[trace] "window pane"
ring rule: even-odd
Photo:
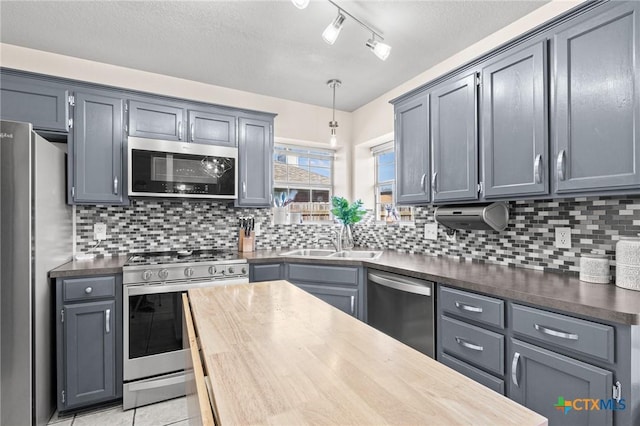
[[[329,185],[331,184],[330,173],[330,169],[317,167],[311,167],[310,182],[314,184],[320,184]]]
[[[379,155],[378,157],[378,161],[380,164],[387,163],[394,163],[395,161],[395,154],[393,151],[385,153]]]
[[[310,177],[308,169],[289,164],[288,167],[288,182],[297,183],[309,183]]]
[[[315,202],[324,203],[329,202],[329,190],[312,190],[312,201]]]
[[[294,190],[290,191],[293,193],[291,193],[294,202],[309,202],[310,200],[310,190],[306,189],[297,189],[294,195]]]
[[[309,164],[309,158],[303,157],[298,157],[296,162],[295,163],[300,166],[308,166]]]
[[[393,163],[389,164],[379,164],[378,171],[378,178],[379,182],[382,182],[392,180],[395,178],[395,168]]]
[[[275,154],[274,152],[274,161],[280,163],[286,163],[286,155],[281,153],[276,152]]]
[[[329,160],[324,160],[313,158],[311,158],[310,161],[310,165],[313,166],[318,166],[328,168],[331,166],[331,161]]]
[[[277,182],[286,182],[287,180],[287,165],[283,163],[275,162],[274,165],[274,180]]]

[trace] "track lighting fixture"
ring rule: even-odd
[[[333,0],[328,0],[332,5],[338,9],[338,15],[326,28],[321,35],[328,44],[333,45],[337,39],[342,29],[346,16],[348,16],[373,35],[365,44],[380,60],[386,60],[390,54],[391,48],[388,44],[382,43],[384,39],[381,34],[375,31],[368,25],[336,4]],[[310,0],[291,0],[296,7],[303,9],[307,7]]]
[[[333,22],[328,25],[322,34],[323,39],[329,44],[333,45],[341,31],[343,23],[344,23],[345,17],[339,10],[338,15],[333,21]]]
[[[376,36],[375,33],[372,33],[372,38],[366,42],[366,46],[380,59],[384,61],[388,58],[391,50],[390,46],[380,41],[376,40]]]
[[[310,1],[311,0],[292,0],[292,2],[296,7],[300,9],[304,9],[309,5]]]
[[[337,147],[337,139],[336,130],[338,126],[338,122],[335,119],[335,92],[336,88],[341,86],[341,81],[337,79],[333,79],[326,82],[328,86],[333,89],[333,96],[332,113],[333,111],[332,119],[329,123],[331,137],[330,138],[330,147]]]

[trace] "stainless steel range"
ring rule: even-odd
[[[183,370],[188,352],[187,336],[182,334],[183,318],[181,294],[191,288],[248,283],[248,266],[246,260],[239,258],[237,253],[228,251],[207,250],[188,252],[162,252],[133,254],[123,268],[123,329],[124,366],[123,408],[128,409],[184,395],[186,378]]]

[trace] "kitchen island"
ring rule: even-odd
[[[482,424],[547,425],[545,418],[460,374],[321,301],[286,281],[267,282],[193,289],[188,292],[189,305],[185,305],[188,328],[192,320],[195,327],[190,330],[190,342],[200,348],[192,351],[197,381],[201,372],[210,382],[210,401],[216,424],[225,425],[266,423],[277,424],[428,424],[439,425]],[[201,401],[206,401],[206,389],[203,385],[197,394]]]

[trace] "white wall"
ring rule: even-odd
[[[374,176],[373,163],[370,158],[370,147],[388,140],[393,140],[393,106],[389,104],[390,100],[414,89],[448,72],[546,22],[583,2],[585,0],[553,0],[520,19],[481,40],[388,92],[353,112],[353,187],[352,191],[354,198],[360,198],[364,200],[367,207],[373,207],[373,184],[364,176]]]
[[[183,79],[92,61],[6,44],[0,42],[0,66],[5,67],[124,88],[211,103],[268,112],[277,113],[274,126],[274,135],[276,142],[299,143],[307,145],[328,147],[329,135],[328,124],[332,117],[332,109],[317,106]],[[351,180],[350,174],[351,154],[351,113],[336,110],[336,118],[339,123],[338,134],[338,150],[335,163],[335,193],[350,198]]]

